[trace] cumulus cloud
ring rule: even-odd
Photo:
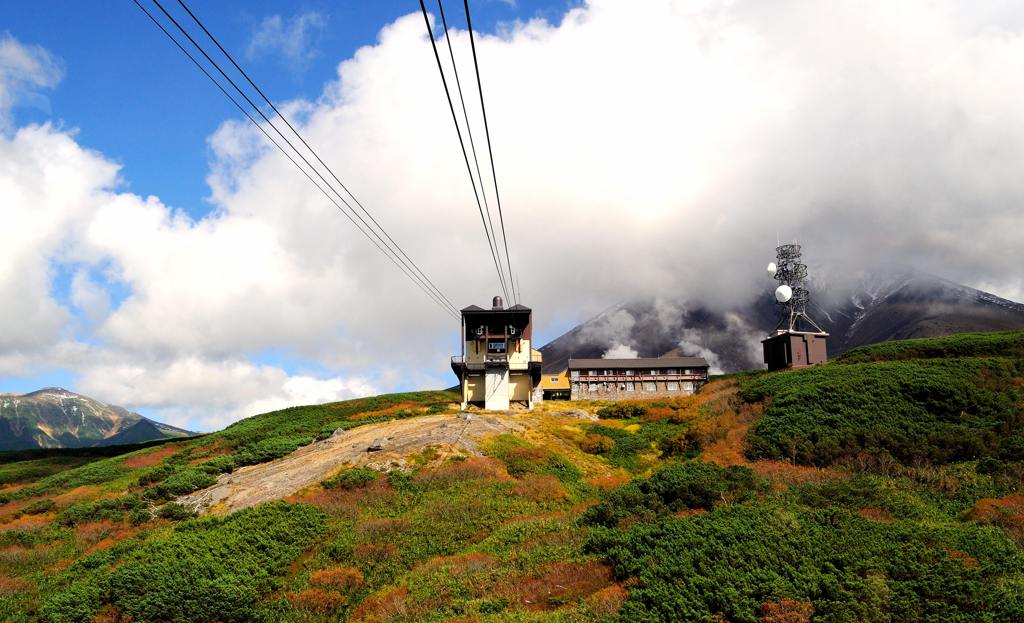
[[[480,34],[477,41],[512,260],[540,328],[587,317],[639,295],[727,310],[764,290],[763,265],[773,257],[776,237],[802,241],[813,275],[835,283],[877,262],[904,264],[1007,295],[1021,292],[1024,179],[1024,73],[1024,19],[1004,3],[891,2],[675,2],[594,0],[553,21],[507,23],[498,35]],[[9,260],[0,265],[0,368],[17,372],[46,357],[65,357],[97,398],[162,408],[179,422],[190,413],[229,413],[210,427],[267,405],[447,379],[447,354],[457,352],[457,325],[414,288],[281,156],[244,123],[228,119],[211,138],[211,214],[195,219],[154,198],[120,192],[117,166],[51,126],[32,126],[0,141],[0,191],[6,223],[0,238]],[[282,102],[310,142],[457,306],[486,303],[498,288],[420,15],[413,13],[383,27],[376,43],[339,62],[337,76],[315,101]],[[594,328],[609,347],[639,348],[627,341],[634,318],[614,306]],[[329,373],[313,376],[260,366],[257,353],[279,350]],[[57,266],[74,273],[69,310],[51,294]],[[468,35],[457,28],[451,33],[462,75],[472,75]],[[80,313],[91,319],[88,334],[67,337],[68,327]],[[717,341],[705,332],[686,343],[717,354]],[[280,17],[267,28],[281,40],[297,28]],[[681,316],[667,303],[654,313],[668,323]],[[82,353],[85,340],[100,345]]]
[[[154,410],[162,421],[175,425],[210,430],[244,417],[297,405],[318,404],[374,394],[377,390],[365,379],[336,377],[323,379],[305,375],[290,376],[283,370],[274,366],[256,365],[244,360],[205,360],[194,356],[177,359],[158,369],[142,364],[113,364],[88,367],[79,382],[80,389],[87,394],[102,396],[111,403]]]
[[[265,17],[254,31],[247,48],[247,56],[251,59],[273,56],[294,70],[301,71],[317,54],[315,46],[327,24],[326,18],[320,13],[312,11],[286,18],[276,15]]]
[[[27,45],[20,42],[8,33],[0,33],[0,131],[9,130],[11,123],[11,109],[16,105],[23,104],[48,110],[49,106],[48,100],[39,91],[56,86],[63,76],[62,62],[41,46]]]

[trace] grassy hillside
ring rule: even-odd
[[[479,446],[482,454],[445,456],[429,445],[408,459],[413,471],[382,473],[363,467],[347,468],[291,497],[221,517],[197,518],[171,500],[244,465],[272,461],[337,430],[427,414],[455,413],[455,395],[447,392],[400,394],[257,415],[212,435],[146,447],[116,456],[53,453],[0,460],[0,621],[435,621],[490,622],[677,621],[798,623],[805,621],[1024,621],[1024,455],[1017,453],[1024,415],[1023,333],[916,340],[859,349],[833,364],[805,371],[736,375],[711,382],[699,397],[627,403],[547,403],[527,417],[521,433],[494,435]],[[579,418],[578,410],[599,415],[597,420]]]

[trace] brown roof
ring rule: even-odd
[[[466,313],[477,313],[484,312],[488,313],[511,312],[526,312],[531,311],[531,309],[521,304],[517,304],[512,306],[495,310],[493,309],[485,309],[475,305],[471,305],[459,311]]]
[[[687,368],[710,367],[705,358],[695,357],[664,357],[662,358],[600,359],[569,359],[568,366],[569,370],[576,369],[638,369],[661,368]]]

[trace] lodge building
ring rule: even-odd
[[[462,328],[462,354],[451,358],[451,367],[458,377],[462,395],[462,408],[473,405],[489,410],[508,410],[514,403],[532,409],[534,398],[534,391],[541,379],[541,353],[531,348],[532,334],[532,309],[518,304],[505,309],[501,296],[495,296],[490,310],[472,305],[461,310]]]
[[[568,372],[570,387],[570,399],[575,400],[614,400],[693,395],[707,382],[709,365],[703,357],[663,357],[658,358],[606,359],[569,359]]]

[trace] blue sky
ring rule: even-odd
[[[207,212],[208,136],[227,118],[239,117],[237,109],[156,29],[131,0],[80,1],[76,0],[45,0],[14,3],[6,9],[0,27],[23,42],[43,46],[63,61],[65,76],[57,88],[45,94],[49,110],[28,106],[17,107],[14,112],[18,124],[53,120],[78,129],[78,142],[120,163],[128,191],[157,195],[168,204],[197,217]],[[419,10],[417,1],[372,0],[332,2],[255,0],[250,2],[194,1],[188,4],[274,101],[318,98],[326,82],[336,78],[337,63],[351,57],[360,46],[374,44],[380,29],[398,17]],[[264,19],[276,15],[286,19],[312,13],[322,17],[324,25],[311,33],[308,61],[298,68],[273,52],[248,57],[245,53]],[[566,0],[478,0],[472,4],[475,28],[492,33],[501,22],[541,17],[556,21],[571,3]],[[452,26],[465,27],[461,4],[448,1],[445,12]],[[178,8],[175,0],[167,0],[162,4],[172,12]],[[428,10],[436,9],[436,3],[428,2]]]

